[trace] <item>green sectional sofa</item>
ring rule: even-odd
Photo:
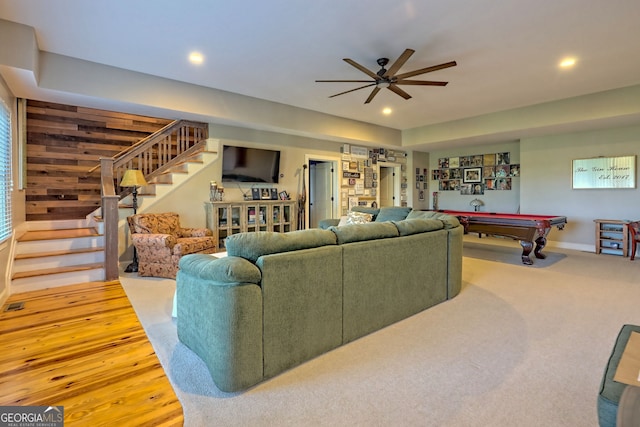
[[[224,392],[240,391],[326,352],[456,296],[461,290],[463,229],[455,217],[435,213],[434,217],[389,221],[278,233],[266,232],[240,233],[226,238],[227,257],[218,259],[208,255],[189,255],[182,258],[177,278],[177,328],[179,340],[203,359],[217,387]]]

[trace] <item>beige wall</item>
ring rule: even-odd
[[[438,209],[462,210],[466,211],[473,210],[469,203],[476,198],[480,199],[484,204],[480,211],[514,213],[520,208],[521,178],[512,178],[512,190],[506,191],[485,191],[485,195],[461,195],[459,191],[439,191],[438,186],[438,181],[429,180],[429,206],[432,207],[431,193],[438,191],[439,195]],[[429,168],[429,175],[431,171],[438,168],[438,159],[446,157],[454,157],[505,152],[510,152],[511,164],[520,163],[520,148],[518,142],[495,144],[440,151],[434,151],[430,153]]]
[[[511,152],[511,162],[521,164],[521,177],[513,179],[513,189],[509,191],[491,191],[477,197],[485,203],[482,210],[492,212],[516,212],[567,216],[568,223],[563,231],[555,229],[549,234],[549,245],[588,251],[595,251],[595,230],[594,219],[640,219],[640,192],[636,171],[636,189],[628,189],[572,190],[572,159],[606,156],[640,155],[640,126],[623,126],[609,129],[522,139],[518,142],[430,152],[430,171],[437,167],[439,158],[505,151]],[[439,209],[449,209],[472,210],[468,203],[476,196],[462,196],[456,192],[440,191],[439,196]],[[437,186],[437,181],[430,181],[430,194]]]
[[[604,156],[640,155],[640,125],[602,130],[524,139],[521,141],[520,150],[522,173],[520,190],[522,195],[521,204],[523,212],[568,216],[568,223],[564,231],[551,233],[550,238],[576,249],[593,251],[595,244],[595,232],[594,219],[640,219],[640,192],[636,170],[636,189],[624,189],[572,190],[572,160],[577,159]]]

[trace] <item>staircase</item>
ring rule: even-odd
[[[11,294],[66,285],[105,280],[105,243],[104,226],[100,217],[90,216],[83,220],[33,221],[27,222],[24,230],[16,233],[12,271]],[[138,212],[149,210],[153,204],[185,183],[193,176],[218,158],[216,143],[212,142],[206,145],[203,150],[178,163],[159,175],[151,179],[148,186],[142,187],[138,193]],[[132,214],[132,202],[130,194],[118,203],[118,224],[119,234],[127,233],[126,217]]]
[[[57,221],[32,221],[26,223],[27,230],[23,232],[16,238],[12,270],[11,293],[25,292],[71,284],[95,281],[100,281],[104,279],[104,236],[98,227],[90,225],[88,220],[59,220]]]

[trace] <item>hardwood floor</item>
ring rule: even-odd
[[[0,359],[0,406],[64,406],[65,426],[133,425],[138,426],[174,426],[183,424],[183,411],[168,379],[119,281],[107,282],[95,282],[12,295],[6,303],[25,302],[24,308],[18,311],[0,312],[0,341],[2,349]]]

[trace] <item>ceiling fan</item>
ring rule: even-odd
[[[375,86],[364,104],[369,104],[382,88],[386,88],[407,100],[412,97],[407,93],[397,86],[400,85],[446,86],[448,82],[436,81],[408,80],[408,78],[427,73],[455,66],[458,65],[453,61],[396,75],[399,70],[415,51],[411,49],[406,49],[388,70],[384,68],[389,62],[389,58],[380,58],[376,61],[381,68],[377,73],[373,72],[349,58],[343,58],[344,61],[366,74],[374,80],[316,80],[316,82],[337,82],[360,83],[367,83],[369,84],[329,96],[331,98],[369,87]]]

